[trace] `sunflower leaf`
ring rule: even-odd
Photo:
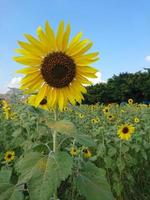
[[[48,123],[48,127],[53,129],[58,132],[61,133],[68,135],[74,135],[76,133],[76,129],[75,125],[71,122],[66,120],[62,120],[58,121],[53,121]]]
[[[19,191],[17,187],[9,183],[0,183],[0,200],[23,200],[23,195],[21,191]]]
[[[114,200],[113,196],[110,189],[109,185],[107,182],[105,175],[105,171],[102,169],[96,167],[93,163],[89,162],[87,162],[84,166],[82,172],[79,173],[76,179],[77,183],[77,187],[81,195],[83,195],[88,200]]]
[[[50,199],[50,198],[57,190],[61,182],[65,180],[71,172],[72,164],[73,163],[72,158],[70,155],[65,152],[60,152],[56,154],[53,154],[42,161],[41,159],[41,162],[36,169],[32,177],[28,183],[28,185],[30,197],[33,200],[45,200]]]

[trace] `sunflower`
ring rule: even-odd
[[[44,98],[40,101],[42,102],[39,102],[38,107],[44,109],[45,110],[49,110],[49,106],[48,105],[47,100],[48,99]],[[35,106],[36,95],[30,95],[32,96],[28,97],[27,102],[29,105]]]
[[[120,126],[117,133],[120,138],[124,140],[126,140],[130,139],[131,135],[134,133],[135,129],[133,125],[128,124],[124,124]]]
[[[141,120],[137,117],[135,117],[134,120],[135,123],[139,123],[140,121]]]
[[[132,105],[134,101],[132,100],[134,99],[128,99],[128,104]]]
[[[85,158],[89,158],[93,155],[92,154],[88,148],[84,148],[83,150],[83,154]]]
[[[103,109],[103,113],[106,114],[109,112],[109,107],[104,107]]]
[[[99,117],[94,117],[96,118],[91,119],[91,123],[96,124],[100,122],[100,121]]]
[[[70,153],[72,156],[76,156],[77,154],[77,149],[75,147],[71,147],[70,152]]]
[[[95,124],[96,123],[96,119],[94,117],[92,120],[91,118],[91,123]]]
[[[13,151],[7,151],[4,156],[4,160],[7,162],[12,162],[10,161],[14,160],[15,156],[15,152]]]
[[[66,112],[70,109],[68,107],[64,107],[63,110],[65,112]]]
[[[108,120],[110,121],[114,120],[114,116],[112,114],[108,114],[107,117]]]
[[[62,111],[69,101],[73,105],[75,105],[77,101],[80,104],[83,99],[83,94],[87,92],[83,84],[92,84],[87,78],[97,78],[96,74],[97,70],[91,67],[90,64],[98,60],[98,52],[90,53],[85,54],[92,46],[92,42],[87,39],[81,40],[82,32],[79,32],[71,41],[69,40],[70,30],[70,25],[69,23],[65,29],[64,24],[65,22],[61,21],[58,27],[56,35],[47,21],[45,24],[45,31],[40,27],[38,27],[37,32],[38,39],[29,34],[24,34],[28,42],[24,42],[20,41],[18,42],[21,48],[16,50],[21,56],[14,57],[15,61],[27,66],[27,67],[18,71],[18,72],[26,75],[21,81],[21,85],[20,89],[24,90],[28,93],[38,91],[35,102],[35,106],[38,106],[42,99],[47,98],[48,103],[51,107],[55,107],[58,105],[60,110]]]
[[[78,114],[79,118],[82,119],[84,118],[84,114],[80,114],[82,113]]]
[[[6,100],[2,100],[2,106],[3,112],[5,116],[5,117],[7,120],[11,118],[11,110],[9,105]]]

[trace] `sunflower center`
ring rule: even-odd
[[[65,53],[61,52],[55,52],[48,54],[43,60],[43,61],[41,65],[41,73],[45,82],[52,87],[61,88],[69,85],[75,77],[76,73],[76,66],[72,58],[66,55]]]
[[[129,130],[128,127],[124,127],[122,131],[124,134],[127,134]]]
[[[88,153],[88,150],[86,149],[83,150],[84,153]]]
[[[13,156],[10,154],[8,154],[7,158],[11,158]]]
[[[40,105],[44,105],[47,104],[47,100],[44,98],[40,103]]]

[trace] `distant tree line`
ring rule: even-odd
[[[112,103],[116,102],[118,103],[125,102],[130,98],[131,98],[136,102],[140,103],[141,102],[150,103],[150,68],[145,68],[145,72],[129,73],[122,73],[117,76],[115,74],[112,78],[108,79],[107,83],[101,83],[87,87],[87,94],[84,95],[85,99],[83,103],[88,104],[94,104],[98,102],[103,103]]]

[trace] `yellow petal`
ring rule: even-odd
[[[39,56],[41,57],[42,56],[42,52],[40,51],[41,50],[36,47],[34,47],[30,44],[20,41],[18,41],[18,44],[24,49],[32,55]]]
[[[15,61],[20,63],[24,65],[26,65],[33,66],[31,65],[39,66],[41,63],[42,59],[40,58],[36,58],[24,56],[20,56],[18,57],[14,57],[14,59]]]
[[[80,48],[81,50],[85,45],[86,44],[90,41],[86,39],[85,39],[81,41],[72,46],[72,48],[70,48],[67,50],[67,54],[69,54],[71,56],[77,53],[75,52],[78,52]]]
[[[98,72],[98,70],[92,67],[88,66],[77,66],[77,72],[78,70],[81,74],[81,72],[94,73]]]
[[[27,92],[28,94],[35,91],[36,90],[37,90],[42,87],[41,86],[43,83],[43,79],[42,81],[40,77],[37,77],[37,78],[32,81],[33,82],[29,82],[25,84],[23,84],[20,88],[20,89],[25,90],[26,90],[26,94]]]
[[[59,94],[58,103],[60,111],[62,111],[65,106],[64,107],[65,103],[65,98],[63,93],[63,89],[59,89]]]
[[[70,24],[68,24],[65,32],[64,35],[62,43],[62,50],[65,51],[67,49],[69,40],[70,32]]]
[[[79,74],[76,75],[76,76],[79,81],[83,84],[92,84],[92,82],[88,80],[88,79],[83,76]]]
[[[48,85],[46,84],[44,84],[40,89],[36,97],[35,104],[35,106],[36,108],[45,97],[46,96],[47,96]]]
[[[72,90],[73,95],[78,103],[81,103],[82,101],[82,99],[84,99],[83,95],[81,93],[78,89],[77,87],[76,89],[76,84],[74,84],[74,81],[72,81],[70,89]]]
[[[33,46],[38,49],[38,50],[42,52],[43,48],[42,47],[42,43],[31,35],[29,34],[24,34],[27,39],[32,45]]]
[[[16,71],[17,73],[26,74],[31,74],[35,72],[38,72],[40,70],[39,67],[26,67],[28,68],[24,68]]]
[[[90,78],[97,78],[96,74],[92,73],[82,72],[78,74],[80,74],[80,75]]]
[[[91,42],[89,43],[85,46],[83,47],[82,45],[82,47],[77,49],[72,55],[72,56],[76,56],[76,57],[85,53],[86,52],[92,47],[93,43]]]
[[[21,84],[25,84],[29,82],[31,82],[38,77],[41,78],[41,76],[40,72],[34,72],[34,73],[27,75],[21,80]]]
[[[98,60],[99,60],[99,58],[91,59],[84,59],[80,58],[82,59],[77,58],[75,59],[76,65],[81,66],[86,66]]]
[[[79,32],[71,41],[69,45],[68,52],[75,44],[76,46],[77,42],[78,44],[82,36],[82,32]]]
[[[52,28],[50,26],[48,22],[49,21],[46,21],[45,26],[45,30],[47,37],[49,41],[49,43],[52,49],[55,50],[56,50],[56,46],[55,35]]]
[[[53,88],[51,92],[51,99],[50,106],[52,107],[56,106],[57,102],[58,102],[58,98],[56,97],[58,97],[58,93],[57,88]]]
[[[57,48],[58,50],[62,50],[62,45],[64,30],[64,23],[65,22],[61,21],[58,28],[56,39]]]
[[[84,54],[85,55],[78,53],[80,54],[78,54],[72,57],[77,58],[84,58],[93,59],[99,55],[99,52],[92,52],[94,53]]]
[[[65,87],[66,94],[68,99],[73,106],[74,104],[75,106],[76,102],[74,98],[73,93],[71,91],[70,87]]]

